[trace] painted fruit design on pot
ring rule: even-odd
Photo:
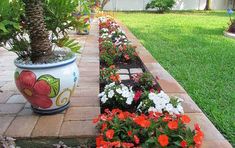
[[[49,75],[43,75],[41,76],[37,79],[36,75],[31,71],[27,70],[24,70],[20,72],[22,73],[17,72],[15,73],[15,77],[16,85],[19,90],[28,101],[35,107],[39,107],[43,109],[46,109],[51,107],[53,103],[51,99],[52,98],[57,96],[59,92],[60,88],[60,79],[54,78],[53,76]]]

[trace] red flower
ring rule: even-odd
[[[195,126],[194,127],[196,131],[200,131],[201,130],[199,124],[197,123],[193,125]]]
[[[109,130],[106,132],[106,136],[108,139],[112,139],[114,135],[114,130]]]
[[[107,127],[107,123],[103,123],[102,126],[101,131],[104,131]]]
[[[52,105],[52,101],[49,97],[51,91],[51,87],[50,86],[46,81],[42,80],[37,81],[36,79],[36,75],[32,72],[27,70],[23,70],[20,74],[16,79],[16,83],[17,87],[23,95],[33,106],[43,108],[45,109],[51,107]]]
[[[190,123],[191,119],[190,120],[189,116],[185,115],[182,115],[181,119],[184,124]]]
[[[183,142],[182,140],[180,144],[182,148],[186,148],[187,147],[187,143],[184,139]]]
[[[134,147],[134,144],[132,143],[127,143],[123,142],[122,144],[123,148],[129,148]]]
[[[178,121],[174,120],[176,121],[170,121],[168,124],[169,129],[174,130],[176,130],[178,127]]]
[[[169,144],[168,137],[169,136],[163,134],[158,137],[158,141],[162,147],[164,147],[168,145]]]
[[[128,131],[127,133],[129,137],[130,136],[132,135],[132,131]]]
[[[134,140],[136,144],[139,144],[140,140],[135,134],[134,136]]]
[[[135,123],[141,126],[141,127],[148,128],[150,126],[151,122],[148,120],[146,120],[144,115],[140,115],[142,116],[139,116],[133,119]]]
[[[129,60],[130,58],[128,54],[125,54],[124,57],[126,60]]]
[[[137,102],[141,96],[142,95],[142,91],[138,91],[135,93],[134,100],[136,102]]]

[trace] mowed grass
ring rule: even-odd
[[[125,24],[160,63],[186,90],[198,105],[214,124],[235,147],[235,40],[224,37],[223,32],[227,26],[228,21],[228,17],[225,11],[223,12],[175,12],[163,14],[147,13],[130,13],[119,12],[114,15]]]

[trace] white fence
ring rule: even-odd
[[[145,10],[145,7],[148,2],[152,0],[110,0],[106,5],[104,8],[104,10],[108,10],[125,11],[132,11],[141,10]],[[176,0],[176,4],[174,5],[173,10],[202,10],[204,9],[206,4],[206,0]],[[235,4],[234,4],[233,0],[212,0],[211,8],[215,10],[220,10],[229,8],[233,8]]]

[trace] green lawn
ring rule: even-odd
[[[133,32],[142,43],[161,64],[186,90],[203,111],[215,125],[235,147],[235,40],[224,37],[223,32],[227,25],[228,19],[226,12],[179,12],[163,14],[147,13],[127,13],[121,12],[114,15],[119,19]]]

